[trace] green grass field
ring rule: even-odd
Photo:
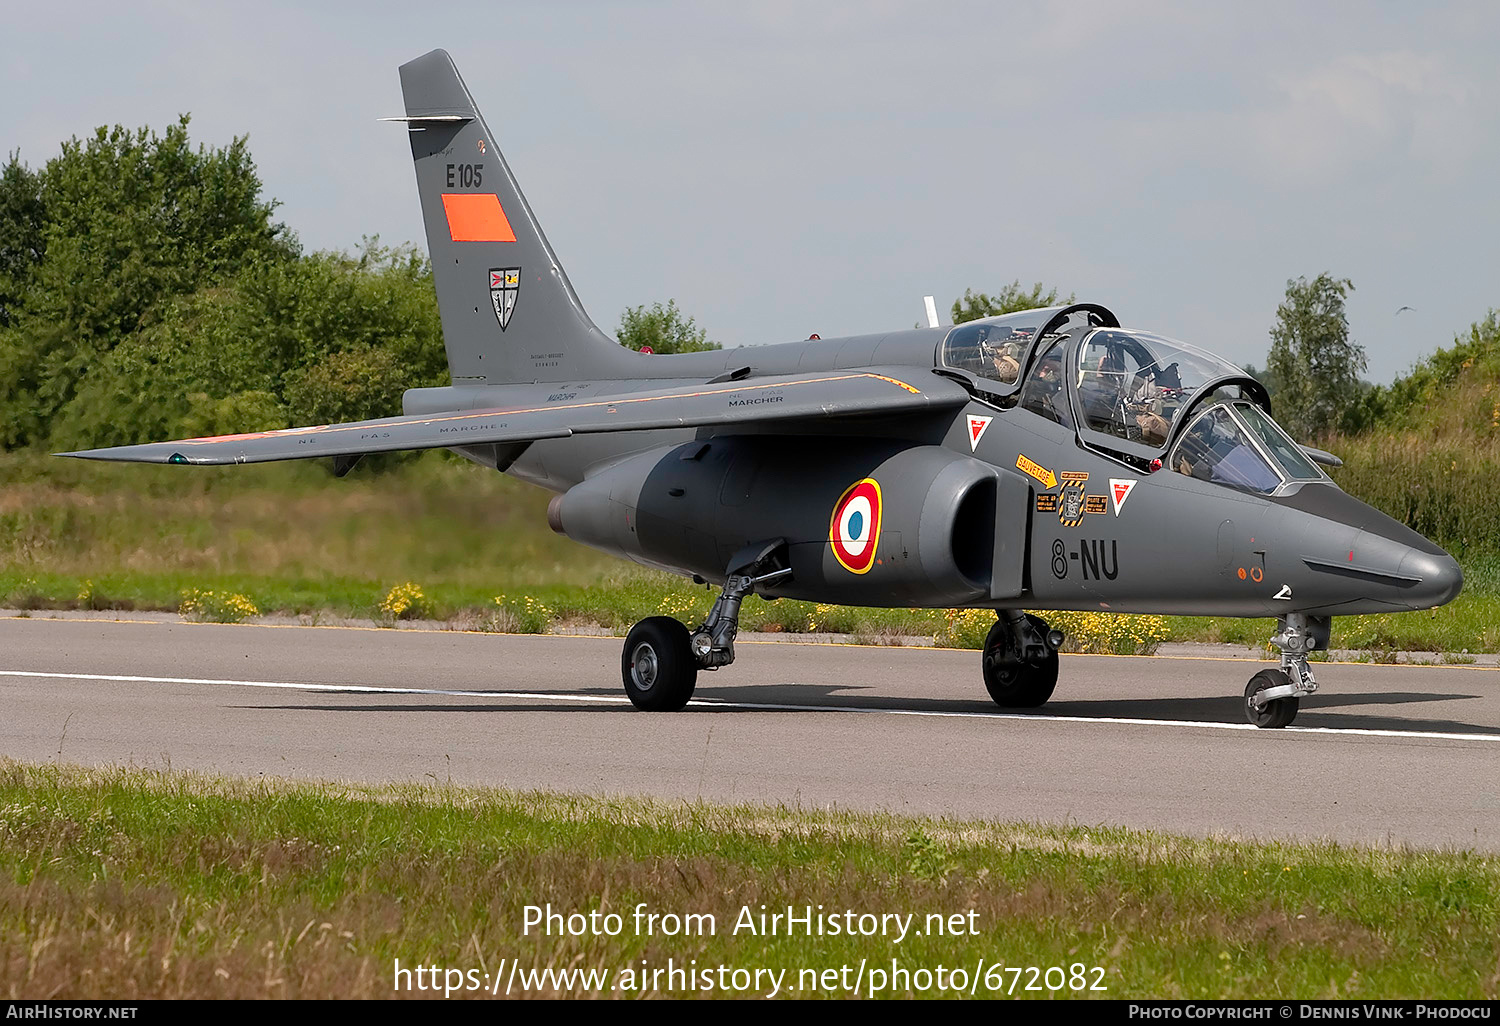
[[[16,997],[391,997],[396,963],[486,972],[603,970],[606,995],[623,970],[677,964],[783,971],[782,993],[846,995],[856,966],[965,969],[979,993],[992,984],[1022,997],[1494,998],[1500,995],[1500,860],[1475,854],[1198,840],[1120,829],[1084,829],[462,789],[446,785],[369,787],[223,779],[169,772],[0,763],[0,993]],[[929,914],[961,918],[957,934],[891,936],[765,936],[732,930],[746,906],[757,915],[766,910],[822,905],[827,912],[916,914],[908,929],[923,930]],[[544,936],[523,930],[527,905],[622,915],[619,936]],[[642,903],[648,912],[715,916],[713,935],[638,935],[631,912]],[[839,983],[819,992],[804,973],[846,967]],[[553,977],[536,993],[579,992],[582,984]],[[1048,977],[992,969],[1063,967]]]
[[[617,560],[555,535],[545,525],[546,494],[539,489],[435,452],[381,471],[362,468],[340,481],[318,463],[219,468],[108,465],[25,454],[0,455],[0,603],[25,609],[77,608],[177,610],[191,589],[244,595],[260,612],[381,619],[380,605],[393,587],[412,581],[424,601],[405,615],[423,615],[464,628],[531,631],[590,624],[621,633],[639,618],[664,612],[688,620],[705,616],[714,595],[684,580]],[[1500,651],[1500,590],[1486,565],[1475,565],[1468,590],[1452,605],[1430,612],[1335,620],[1334,647],[1443,652]],[[752,598],[743,609],[744,629],[790,632],[829,631],[880,643],[918,635],[956,646],[979,647],[989,622],[985,614],[957,617],[944,610],[858,610]],[[1101,651],[1148,651],[1160,640],[1230,641],[1262,645],[1273,633],[1271,620],[1099,618],[1058,622],[1080,647]]]

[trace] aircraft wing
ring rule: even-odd
[[[911,368],[875,368],[774,376],[714,384],[691,383],[669,388],[566,402],[386,418],[373,420],[87,450],[58,454],[86,459],[145,463],[215,465],[361,455],[382,452],[517,442],[601,432],[703,427],[836,417],[887,416],[961,407],[969,397],[958,383],[933,374],[914,375]]]

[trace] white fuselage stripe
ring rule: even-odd
[[[506,700],[553,701],[586,704],[630,704],[624,695],[588,695],[553,692],[491,691],[224,679],[6,670],[0,670],[0,677],[268,688],[314,692],[437,696]],[[1060,715],[995,711],[952,711],[810,704],[761,703],[700,698],[693,701],[694,706],[751,711],[841,713],[944,718],[1020,720],[1034,722],[1132,725],[1255,731],[1262,729],[1248,723],[1123,717]],[[1283,732],[1319,734],[1500,743],[1500,733],[1493,734],[1336,727],[1286,727]],[[776,686],[797,687],[793,681]]]

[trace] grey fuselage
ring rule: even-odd
[[[976,606],[1235,616],[1338,615],[1424,609],[1452,600],[1462,584],[1461,570],[1449,555],[1415,532],[1347,494],[1326,478],[1290,483],[1265,496],[1145,464],[1141,453],[1110,453],[1085,443],[1081,433],[976,387],[973,400],[961,410],[888,418],[714,429],[657,430],[543,439],[507,452],[488,447],[455,451],[563,495],[561,525],[569,535],[605,551],[677,573],[722,582],[729,552],[764,537],[783,537],[794,552],[792,577],[775,594],[839,604],[920,607]],[[904,367],[916,382],[940,368],[942,345],[954,328],[941,327],[667,356],[623,352],[620,378],[412,390],[404,400],[407,414],[584,400],[676,385],[797,372]],[[830,553],[833,508],[852,483],[878,479],[884,507],[883,559],[857,574]],[[1095,328],[1075,325],[1065,344],[1076,345]],[[1024,362],[1031,372],[1043,347],[1037,335]],[[970,418],[991,418],[972,446]],[[1120,504],[1109,495],[1116,482],[1130,487]],[[1053,485],[1026,466],[1058,476]],[[1161,452],[1175,444],[1185,417]]]

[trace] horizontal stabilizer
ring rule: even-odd
[[[85,459],[146,463],[212,465],[351,456],[383,452],[518,442],[602,432],[709,427],[834,417],[889,416],[960,407],[969,397],[959,384],[933,375],[923,375],[921,388],[896,375],[911,376],[910,368],[837,371],[775,376],[721,384],[693,384],[579,401],[387,418],[375,420],[87,450],[60,454]]]
[[[399,122],[411,124],[420,124],[429,122],[436,123],[461,123],[473,120],[473,115],[457,114],[433,114],[428,115],[393,117],[383,117],[376,120],[384,122]]]

